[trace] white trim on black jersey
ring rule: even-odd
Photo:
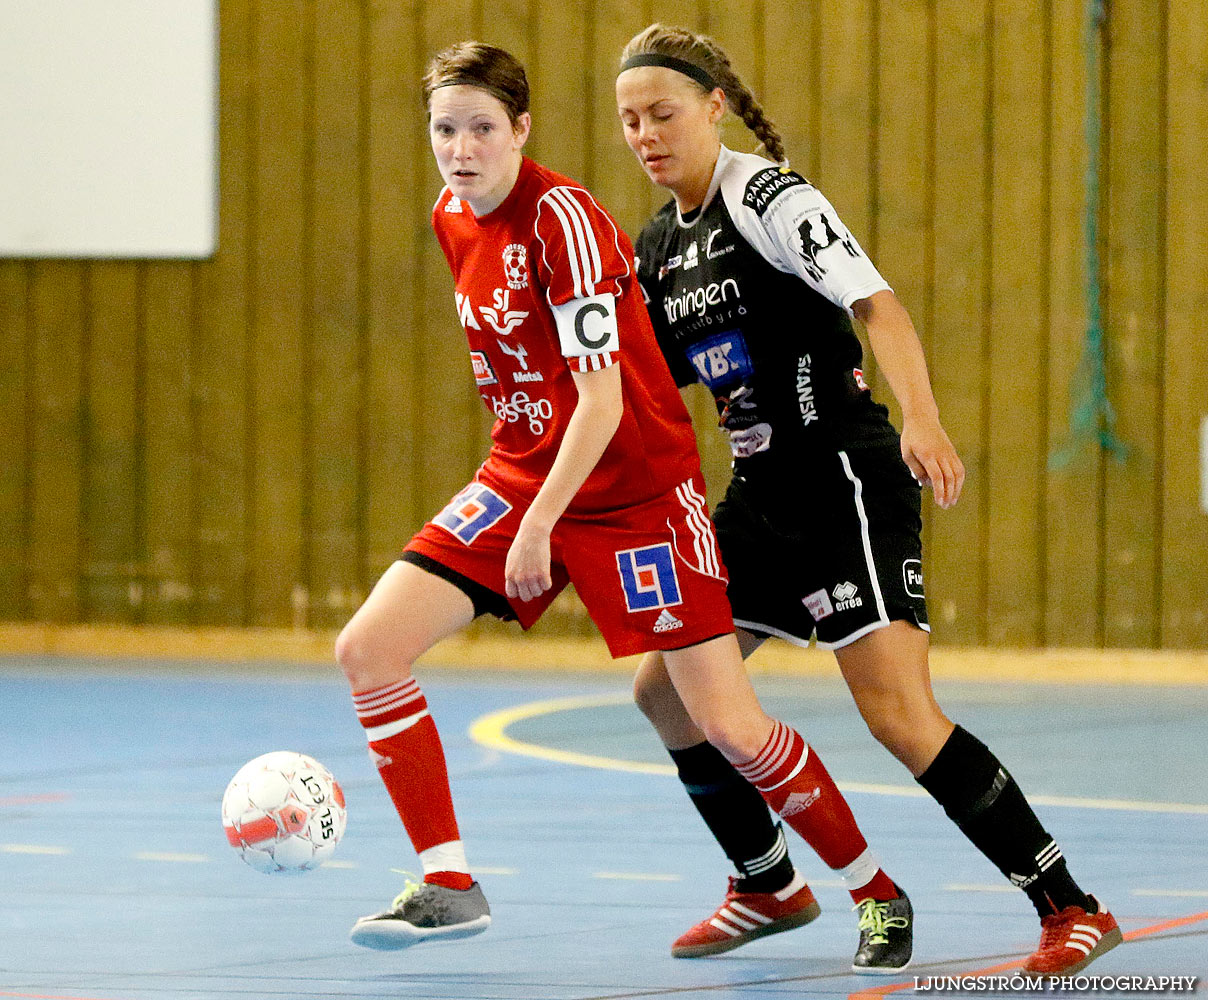
[[[781,272],[795,275],[827,299],[851,313],[851,304],[882,290],[892,290],[821,192],[804,178],[755,154],[739,153],[722,146],[699,216],[687,224],[676,206],[676,220],[681,229],[693,228],[715,196],[720,194],[730,217],[740,234],[766,261]],[[820,247],[824,251],[840,246],[828,255],[824,271],[804,257],[800,227],[809,220],[824,218],[837,241]],[[782,172],[790,181],[756,211],[746,201],[747,188],[762,172]]]

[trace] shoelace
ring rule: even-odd
[[[892,928],[905,928],[909,925],[905,917],[888,915],[890,901],[879,901],[869,898],[863,900],[854,907],[860,914],[858,925],[858,930],[868,932],[867,943],[878,944],[888,944],[887,931]]]
[[[396,869],[391,869],[391,871],[403,875],[405,879],[404,889],[396,896],[392,902],[392,909],[398,909],[424,886],[423,881],[418,882],[414,880],[414,873],[407,871]]]

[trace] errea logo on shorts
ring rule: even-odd
[[[848,580],[837,585],[832,589],[831,594],[835,600],[835,610],[840,611],[852,609],[862,606],[862,598],[857,595],[859,588]]]

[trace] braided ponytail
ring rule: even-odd
[[[779,163],[786,163],[786,154],[781,136],[756,99],[734,70],[726,53],[713,39],[684,29],[655,23],[649,26],[629,41],[622,52],[621,63],[635,55],[650,54],[669,56],[684,60],[705,71],[725,93],[728,107],[756,137],[769,156]],[[704,90],[702,85],[694,81],[694,85]]]

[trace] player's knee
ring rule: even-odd
[[[910,753],[917,729],[909,714],[883,708],[864,714],[865,721],[873,737],[894,756],[899,758]]]
[[[749,762],[758,755],[767,739],[767,731],[773,723],[764,717],[745,719],[720,716],[716,718],[694,720],[705,736],[730,763],[737,765]]]
[[[368,629],[354,621],[346,625],[337,638],[335,645],[335,659],[354,690],[361,690],[396,679],[400,671],[410,673],[410,665],[406,656],[396,649],[391,649]]]

